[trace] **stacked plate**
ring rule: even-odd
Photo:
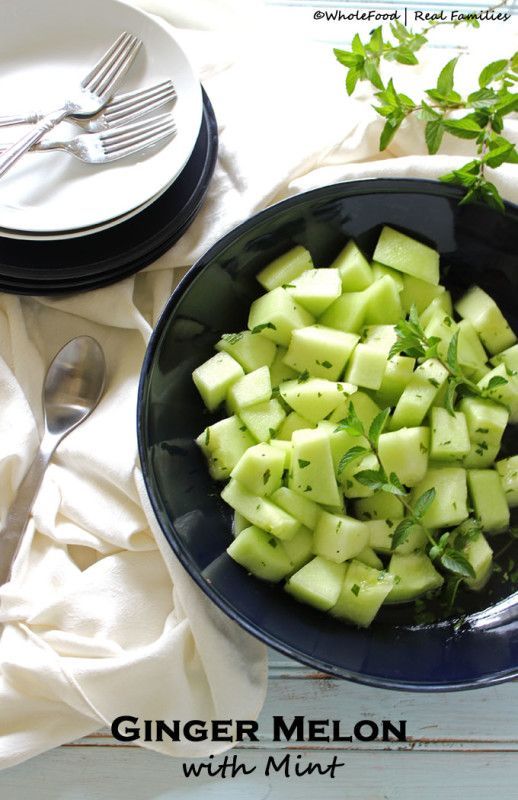
[[[117,94],[148,87],[168,79],[173,81],[177,100],[154,113],[172,112],[176,123],[177,135],[154,148],[107,165],[92,165],[79,162],[64,153],[29,153],[0,180],[0,290],[25,294],[63,293],[91,289],[119,280],[155,260],[181,236],[199,210],[214,168],[217,151],[217,127],[210,101],[193,74],[192,68],[165,23],[117,0],[91,0],[86,4],[71,4],[61,0],[46,0],[45,4],[34,4],[32,0],[13,0],[5,5],[0,33],[0,93],[3,115],[60,107],[70,82],[78,82],[121,31],[128,31],[142,39],[143,47]],[[26,131],[22,126],[0,128],[0,143],[11,141]],[[53,133],[83,133],[80,128],[63,123]]]

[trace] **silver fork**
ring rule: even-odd
[[[176,135],[176,126],[171,114],[162,114],[152,118],[96,133],[85,133],[66,139],[51,140],[47,137],[32,148],[36,151],[43,152],[60,150],[64,151],[86,163],[95,164],[109,163],[154,146],[164,139]]]
[[[19,159],[51,129],[65,118],[72,116],[93,116],[101,110],[110,99],[115,88],[133,62],[142,43],[137,37],[125,32],[117,39],[86,76],[75,91],[70,95],[61,108],[46,115],[33,129],[7,150],[0,158],[0,177],[8,171]]]
[[[92,118],[84,118],[71,116],[70,120],[80,125],[85,130],[89,132],[98,132],[114,126],[125,124],[157,110],[161,107],[176,100],[176,90],[171,80],[165,80],[145,89],[141,89],[118,95],[104,107],[104,109]],[[22,124],[35,124],[46,115],[41,112],[30,112],[25,114],[0,116],[0,127]]]

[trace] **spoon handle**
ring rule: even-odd
[[[33,504],[41,484],[48,463],[61,438],[53,436],[47,432],[41,442],[40,447],[29,469],[23,479],[8,513],[5,525],[0,532],[0,586],[8,581],[12,563],[16,554],[23,534],[29,520]]]

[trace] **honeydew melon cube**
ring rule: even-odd
[[[452,318],[453,312],[453,305],[450,293],[446,290],[433,300],[432,301],[429,306],[422,311],[420,318],[421,327],[425,328],[433,317],[439,312],[446,314]]]
[[[370,297],[367,289],[363,291],[344,293],[332,303],[319,319],[320,324],[346,332],[358,333],[365,321],[367,307],[369,303]]]
[[[516,378],[508,373],[505,364],[501,364],[491,370],[478,381],[477,385],[481,388],[487,389],[487,393],[491,399],[504,404],[509,410],[509,420],[512,424],[518,422],[518,382]],[[494,377],[501,378],[507,382],[500,384],[489,389],[489,384]]]
[[[344,396],[344,392],[355,393],[356,387],[343,383],[338,383],[319,378],[311,378],[305,381],[295,380],[282,383],[279,388],[282,399],[295,411],[301,416],[308,419],[311,423],[315,423],[324,418],[340,404]]]
[[[281,539],[290,539],[300,530],[300,523],[292,516],[280,508],[268,499],[254,494],[250,492],[236,480],[231,479],[221,493],[222,499],[254,525]]]
[[[313,543],[313,534],[311,530],[303,527],[292,539],[283,541],[282,545],[290,561],[290,569],[288,575],[290,575],[297,571],[312,559],[314,554],[312,549]]]
[[[234,538],[238,536],[241,532],[250,526],[250,522],[238,512],[234,512],[233,518],[232,531]]]
[[[295,431],[292,436],[293,450],[291,471],[289,481],[289,488],[313,501],[327,505],[338,506],[342,502],[335,477],[330,440],[326,432],[318,428],[314,429]]]
[[[298,245],[277,258],[265,267],[258,273],[257,278],[258,282],[267,290],[272,290],[285,284],[289,284],[294,279],[304,272],[313,268],[313,262],[310,252],[302,246]]]
[[[236,416],[230,416],[207,427],[195,441],[206,456],[210,475],[216,480],[226,480],[235,466],[246,450],[254,444],[254,440],[241,420]]]
[[[512,372],[518,372],[518,344],[517,344],[510,347],[498,354],[492,357],[490,360],[493,365],[497,366],[502,363],[504,363],[508,370]]]
[[[512,456],[512,457],[500,460],[495,465],[498,472],[507,502],[510,508],[518,506],[518,456]]]
[[[353,558],[367,546],[369,541],[369,529],[365,523],[351,517],[339,516],[322,510],[318,519],[314,532],[313,549],[314,553],[335,562],[340,563]]]
[[[405,555],[395,553],[391,558],[388,569],[389,573],[394,576],[394,585],[386,599],[386,603],[400,603],[409,602],[433,590],[440,588],[444,581],[443,576],[436,570],[428,556],[423,553],[416,553]]]
[[[274,438],[271,438],[269,442],[270,445],[280,450],[284,453],[285,462],[284,467],[284,471],[289,470],[291,466],[292,446],[291,441],[282,440]]]
[[[319,325],[315,325],[293,331],[290,344],[283,362],[301,374],[307,371],[310,375],[333,381],[338,381],[352,352],[359,339],[357,334],[347,333]]]
[[[386,355],[383,351],[372,345],[363,343],[359,343],[354,350],[350,358],[346,371],[345,377],[347,381],[358,386],[376,390],[381,386],[382,381],[387,361]]]
[[[374,261],[372,267],[374,282],[386,276],[389,276],[397,286],[398,292],[402,291],[404,286],[403,275],[399,272],[378,262]]]
[[[470,450],[463,462],[466,467],[486,467],[491,465],[498,454],[503,434],[509,419],[509,412],[504,406],[487,399],[472,397],[467,397],[462,399],[459,406],[461,411],[465,415],[471,446]]]
[[[331,265],[331,268],[338,268],[341,278],[343,292],[356,292],[361,291],[369,286],[373,281],[372,269],[369,263],[365,258],[353,240],[351,240],[339,254]]]
[[[413,488],[412,495],[413,501],[417,500],[422,494],[430,489],[435,488],[435,497],[422,519],[423,525],[429,528],[439,528],[457,525],[468,517],[466,470],[458,467],[437,467],[429,469],[424,479]]]
[[[293,411],[288,414],[278,430],[277,438],[283,440],[291,441],[292,433],[297,430],[314,427],[314,424],[300,416],[300,415]]]
[[[383,520],[396,518],[401,516],[402,512],[402,505],[396,496],[380,491],[372,496],[356,500],[354,506],[355,514],[359,519],[366,520],[374,520],[379,519]]]
[[[378,470],[380,465],[376,456],[372,453],[347,465],[342,471],[339,478],[341,484],[343,488],[343,492],[346,498],[356,498],[369,497],[374,494],[374,489],[359,482],[355,477],[356,473],[366,470]]]
[[[194,370],[192,374],[193,381],[206,407],[211,411],[215,410],[225,399],[229,390],[238,380],[244,376],[244,371],[238,362],[226,353],[219,353],[206,361]]]
[[[437,346],[437,352],[439,356],[443,361],[447,359],[448,348],[452,338],[457,329],[457,325],[450,316],[446,314],[441,310],[433,316],[427,324],[424,332],[427,338],[437,337],[441,340]]]
[[[293,379],[297,377],[296,371],[287,366],[284,362],[284,358],[287,352],[287,348],[278,346],[274,359],[270,368],[270,377],[272,388],[276,388],[284,381]]]
[[[418,314],[421,314],[432,302],[436,298],[442,295],[445,291],[445,287],[441,285],[437,285],[430,283],[412,275],[403,274],[403,288],[400,297],[403,309],[407,314],[413,305],[416,307]]]
[[[410,357],[398,355],[387,361],[381,385],[375,396],[378,403],[383,406],[394,407],[397,403],[403,392],[412,378],[416,360]]]
[[[402,307],[397,283],[390,276],[387,275],[377,280],[369,287],[365,291],[368,295],[368,301],[365,313],[365,322],[373,324],[392,323],[397,323],[403,315]]]
[[[316,317],[323,313],[342,293],[342,283],[338,269],[325,269],[312,269],[305,272],[293,280],[285,287],[291,296],[302,306]]]
[[[382,605],[392,589],[394,582],[393,576],[365,564],[357,558],[350,563],[347,569],[341,591],[337,602],[330,612],[333,616],[350,621],[361,627],[367,627],[371,624]]]
[[[274,438],[279,427],[287,415],[280,403],[276,398],[268,401],[249,406],[241,410],[240,415],[247,428],[257,442],[264,442]]]
[[[252,332],[256,332],[280,345],[287,347],[293,330],[310,325],[314,322],[314,317],[294,300],[284,288],[278,287],[256,299],[250,307],[248,326]]]
[[[487,356],[480,340],[473,326],[469,320],[461,320],[457,327],[459,332],[457,353],[459,365],[464,368],[468,374],[476,373],[483,368],[487,359]]]
[[[372,520],[368,524],[370,534],[369,541],[370,546],[376,551],[385,554],[393,552],[392,541],[392,537],[398,525],[402,520],[402,516],[384,520]],[[411,554],[419,551],[423,551],[427,542],[427,537],[423,528],[418,525],[414,525],[408,530],[406,539],[396,548],[394,552],[403,555]],[[401,513],[402,507],[399,508]]]
[[[461,412],[456,412],[452,415],[445,408],[431,408],[431,436],[430,459],[441,461],[453,461],[462,459],[469,453],[471,446],[467,424],[465,415]]]
[[[227,549],[227,553],[238,563],[258,578],[273,582],[278,582],[290,572],[291,562],[281,542],[270,534],[256,526],[249,526],[238,535]]]
[[[478,286],[473,286],[455,305],[456,311],[461,317],[467,319],[472,323],[482,342],[492,356],[516,343],[516,336],[494,300]]]
[[[246,373],[252,372],[263,366],[270,367],[274,360],[276,353],[276,348],[275,343],[264,337],[252,334],[249,330],[236,333],[224,334],[215,346],[216,350],[227,353],[233,357],[242,367]]]
[[[287,487],[281,487],[272,495],[271,500],[281,508],[290,514],[296,519],[306,528],[313,531],[316,525],[320,510],[319,506],[313,501],[295,492],[291,489]]]
[[[498,472],[492,469],[469,469],[467,478],[469,491],[475,513],[484,532],[496,534],[506,530],[509,526],[510,514],[508,505]]]
[[[231,477],[237,480],[251,492],[261,496],[270,495],[281,487],[283,473],[285,466],[285,453],[281,450],[265,443],[260,443],[249,448],[243,455],[231,473]]]
[[[448,370],[436,359],[428,359],[418,366],[414,372],[412,377],[399,399],[390,422],[390,429],[394,430],[405,426],[412,427],[421,425],[440,389],[448,377]]]
[[[347,417],[351,403],[353,403],[355,411],[367,432],[373,420],[379,413],[381,409],[365,392],[357,391],[351,397],[344,400],[332,413],[329,417],[329,422],[338,423]]]
[[[317,427],[325,431],[329,437],[330,441],[335,475],[339,478],[340,463],[343,456],[350,448],[357,446],[368,447],[368,443],[366,437],[355,437],[345,429],[340,430],[337,425],[329,420],[324,420],[319,422]]]
[[[430,446],[430,431],[428,427],[414,427],[412,428],[402,428],[398,430],[381,434],[378,443],[378,452],[381,463],[387,475],[395,473],[404,485],[411,487],[420,482],[424,477],[427,471]]]
[[[245,375],[237,381],[230,387],[227,398],[227,405],[232,412],[238,412],[250,406],[253,406],[267,401],[271,398],[272,390],[269,369],[265,366],[251,372]]]
[[[285,590],[298,600],[323,611],[327,611],[336,604],[341,590],[346,569],[346,565],[333,562],[319,556],[317,556],[290,577],[285,584]]]
[[[387,325],[381,324],[379,325],[370,325],[365,328],[363,332],[363,339],[364,343],[374,346],[381,351],[388,357],[389,352],[393,345],[397,339],[397,334],[394,325]]]
[[[464,578],[464,583],[471,589],[475,591],[480,591],[486,584],[491,574],[493,558],[493,552],[486,539],[478,527],[473,525],[473,520],[468,520],[452,533],[451,543],[454,548],[460,550],[471,565],[475,573],[475,578]]]
[[[437,251],[426,245],[388,226],[384,226],[382,230],[372,259],[401,272],[412,275],[435,285],[439,284],[439,255]]]
[[[374,569],[379,570],[383,570],[383,563],[372,548],[367,546],[354,558],[358,561]]]

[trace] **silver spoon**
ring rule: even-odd
[[[41,484],[48,463],[59,443],[75,428],[88,417],[98,404],[104,390],[106,369],[103,351],[97,341],[89,336],[80,336],[69,341],[58,353],[50,365],[45,378],[42,397],[45,425],[45,429],[39,450],[21,484],[8,514],[5,526],[0,533],[0,586],[8,580],[13,560],[28,522],[34,501]]]

